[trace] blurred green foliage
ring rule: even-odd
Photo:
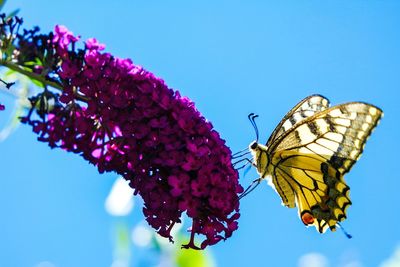
[[[175,253],[175,262],[177,267],[214,267],[214,264],[210,255],[206,251],[202,251],[190,249],[177,249]]]

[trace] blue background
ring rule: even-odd
[[[242,201],[240,227],[230,239],[211,248],[217,266],[297,266],[301,256],[310,253],[319,253],[325,256],[329,266],[378,266],[392,255],[400,243],[400,211],[398,203],[400,180],[398,168],[399,136],[400,56],[400,1],[297,1],[191,1],[76,1],[14,0],[6,4],[5,12],[19,7],[27,26],[39,25],[44,32],[49,32],[57,24],[63,24],[84,39],[95,37],[107,46],[108,51],[119,57],[128,57],[164,79],[168,85],[195,101],[197,108],[211,121],[234,152],[246,147],[254,138],[254,132],[247,118],[247,113],[254,112],[260,115],[258,122],[262,140],[266,140],[283,115],[302,98],[313,93],[319,93],[329,98],[333,104],[359,100],[375,104],[384,110],[385,117],[370,139],[361,159],[346,177],[350,186],[353,204],[348,211],[348,219],[342,224],[355,237],[349,240],[339,232],[320,235],[312,228],[306,229],[297,217],[297,210],[282,207],[276,193],[265,183]],[[50,150],[44,143],[39,143],[29,127],[22,126],[0,145],[0,266],[36,266],[39,262],[48,261],[57,266],[110,266],[113,258],[113,227],[116,219],[107,214],[104,208],[104,201],[117,175],[111,174],[99,175],[95,168],[77,156],[60,150]],[[138,204],[134,212],[125,219],[132,225],[143,220]],[[241,182],[245,186],[258,175],[252,170]],[[4,126],[6,113],[0,113],[0,124]],[[9,97],[1,93],[2,102],[10,103]]]

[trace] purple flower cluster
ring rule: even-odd
[[[0,111],[1,111],[5,110],[5,106],[1,104],[0,105]]]
[[[238,228],[239,208],[238,194],[244,190],[238,182],[238,175],[231,162],[231,152],[210,123],[196,110],[193,102],[167,87],[164,82],[128,59],[120,59],[102,51],[105,47],[94,39],[86,40],[85,49],[74,51],[75,43],[79,40],[63,26],[57,26],[51,40],[56,55],[61,59],[59,66],[55,71],[63,88],[57,104],[40,119],[27,116],[22,120],[33,126],[33,130],[39,135],[38,139],[49,144],[52,148],[57,147],[79,154],[96,166],[100,172],[116,171],[129,181],[131,186],[144,200],[143,212],[148,222],[160,235],[168,238],[172,241],[171,230],[175,224],[181,222],[181,217],[184,212],[192,219],[191,238],[185,248],[203,249],[231,236],[233,231]],[[201,244],[196,246],[194,239],[196,233],[203,236]]]

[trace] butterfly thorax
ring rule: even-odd
[[[260,178],[265,178],[269,175],[269,171],[270,157],[268,153],[268,147],[260,144],[255,141],[249,145],[249,150],[251,151],[253,158],[253,165],[257,168],[257,172],[260,174]]]

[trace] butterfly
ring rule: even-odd
[[[311,95],[301,101],[287,113],[275,129],[265,145],[258,143],[258,130],[253,117],[251,119],[257,134],[257,140],[250,144],[249,149],[253,157],[253,164],[256,168],[260,178],[255,181],[267,180],[280,196],[284,206],[291,208],[298,207],[299,217],[306,226],[315,226],[320,233],[324,233],[328,228],[332,231],[336,231],[336,226],[341,226],[340,222],[346,219],[346,210],[352,203],[349,195],[350,189],[344,180],[344,176],[361,156],[367,139],[383,115],[382,110],[375,106],[361,102],[351,102],[331,107],[328,99],[320,95]]]

